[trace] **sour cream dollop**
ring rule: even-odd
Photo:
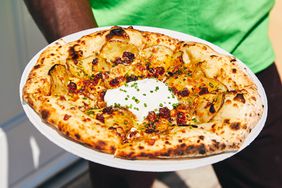
[[[126,84],[118,88],[112,89],[107,90],[106,95],[105,93],[104,99],[108,106],[120,106],[128,108],[132,113],[136,115],[138,121],[141,122],[145,119],[150,111],[158,112],[158,108],[166,107],[172,111],[174,105],[178,104],[178,100],[170,90],[166,84],[156,79],[142,79],[144,80],[133,81]]]

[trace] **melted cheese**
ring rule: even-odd
[[[159,108],[166,107],[172,111],[174,105],[178,104],[178,100],[169,89],[167,85],[164,83],[155,79],[142,79],[144,80],[133,81],[126,84],[118,88],[112,89],[107,90],[104,99],[108,106],[120,106],[128,108],[132,113],[136,115],[138,121],[141,123],[151,110],[157,112]]]

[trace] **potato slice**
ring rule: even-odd
[[[140,52],[140,55],[143,60],[144,61],[150,63],[150,67],[164,67],[166,71],[173,63],[172,61],[173,51],[169,48],[165,46],[161,45],[155,45],[157,46],[153,46],[146,48]]]
[[[129,52],[135,55],[135,59],[138,53],[138,50],[136,46],[132,44],[130,44],[126,42],[115,40],[110,40],[112,41],[108,41],[102,48],[100,54],[100,56],[106,59],[106,61],[114,63],[112,62],[116,61],[118,58],[122,58],[124,53],[125,52]]]
[[[67,85],[69,80],[69,76],[65,66],[60,64],[56,64],[49,70],[48,74],[50,75],[51,79],[51,95],[56,96],[65,95],[68,91]]]
[[[200,123],[208,122],[215,116],[222,106],[224,101],[224,95],[223,93],[213,94],[210,93],[208,94],[201,95],[195,99],[194,104],[194,110],[195,108],[194,114],[196,115],[196,119],[200,121]]]

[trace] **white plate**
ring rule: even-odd
[[[142,171],[153,171],[157,172],[172,171],[195,168],[219,162],[236,154],[238,152],[226,153],[201,158],[174,160],[127,160],[116,158],[111,155],[98,152],[68,139],[62,136],[54,129],[43,122],[38,114],[26,103],[22,99],[22,90],[30,71],[37,61],[39,55],[43,52],[44,48],[32,58],[26,67],[22,75],[20,85],[20,96],[22,105],[25,112],[29,119],[36,128],[51,141],[65,150],[78,156],[94,162],[113,167],[131,170]],[[264,89],[259,81],[249,68],[244,65],[240,60],[239,65],[244,68],[252,79],[257,85],[259,93],[263,100],[264,110],[262,117],[255,128],[251,132],[245,141],[240,150],[244,149],[247,146],[256,138],[262,129],[265,123],[267,114],[267,100]],[[175,38],[185,41],[194,41],[204,43],[212,47],[216,51],[222,54],[231,55],[221,48],[201,39],[182,33],[165,29],[140,26],[134,26],[135,29],[154,32],[162,33]],[[99,30],[107,29],[110,27],[104,27],[102,28],[97,28],[85,30],[77,33],[72,34],[63,38],[67,43],[78,39],[83,36]]]

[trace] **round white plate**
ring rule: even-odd
[[[54,143],[67,151],[90,161],[113,167],[131,170],[142,171],[153,171],[157,172],[172,171],[195,168],[219,162],[236,154],[237,152],[219,154],[207,157],[176,160],[129,160],[114,158],[113,155],[98,152],[66,138],[62,136],[53,128],[45,124],[37,113],[26,103],[22,99],[22,90],[30,71],[37,61],[39,55],[43,52],[44,48],[32,58],[26,67],[22,75],[19,89],[20,93],[21,103],[26,114],[34,126],[45,136]],[[251,132],[245,141],[240,150],[244,149],[247,146],[256,138],[262,129],[265,123],[267,114],[267,100],[264,89],[259,81],[249,68],[244,65],[240,60],[239,65],[244,68],[252,79],[257,85],[259,93],[263,100],[264,110],[262,117],[255,128]],[[177,39],[185,41],[191,41],[200,42],[208,45],[221,54],[232,55],[221,48],[201,39],[182,33],[165,29],[140,26],[132,26],[136,29],[146,31],[162,33]],[[63,38],[67,43],[78,39],[83,36],[91,33],[97,31],[110,28],[111,27],[103,27],[101,28],[97,28],[85,30],[77,33],[72,34]]]

